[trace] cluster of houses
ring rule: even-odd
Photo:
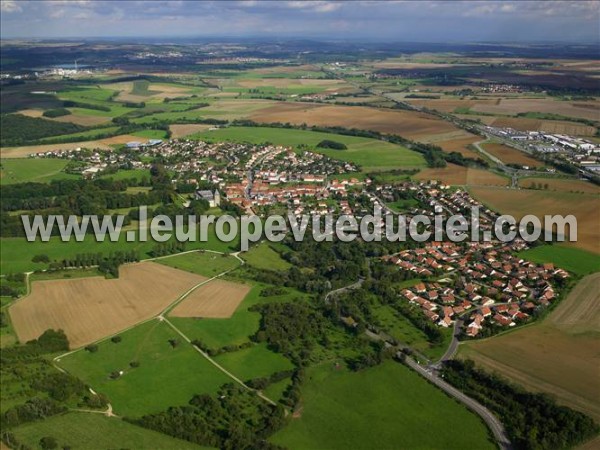
[[[349,214],[351,209],[346,198],[347,191],[352,187],[361,187],[364,183],[355,178],[338,180],[337,176],[357,172],[358,168],[352,163],[336,160],[315,152],[307,151],[296,152],[288,147],[269,145],[255,145],[231,142],[210,143],[202,141],[173,139],[166,141],[155,140],[143,145],[137,142],[128,143],[121,152],[81,149],[55,151],[32,155],[33,157],[62,158],[78,162],[73,170],[87,178],[92,178],[100,175],[109,169],[150,169],[152,160],[159,156],[164,163],[165,169],[173,174],[173,183],[182,182],[194,185],[207,182],[216,188],[208,191],[199,188],[194,197],[207,200],[209,204],[218,206],[222,199],[237,205],[252,214],[262,214],[267,207],[278,206],[299,214],[305,213],[322,214],[341,212]],[[331,201],[333,197],[343,202]]]
[[[443,327],[450,327],[458,318],[466,336],[476,337],[486,324],[502,327],[510,327],[527,320],[534,311],[549,306],[557,295],[555,284],[557,280],[567,278],[568,273],[549,264],[539,265],[515,256],[515,251],[524,248],[524,242],[515,242],[500,246],[489,243],[470,243],[465,247],[452,243],[430,243],[421,248],[406,250],[384,259],[404,270],[418,274],[421,278],[438,280],[434,282],[422,282],[401,291],[401,296],[409,302],[419,307],[428,319]]]

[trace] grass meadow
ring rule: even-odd
[[[429,343],[425,334],[410,323],[410,321],[394,310],[391,306],[384,305],[374,310],[375,317],[380,323],[383,330],[398,341],[407,345],[423,354],[432,360],[437,360],[442,356],[448,347],[451,339],[451,330],[441,329],[444,336],[443,342],[439,344],[433,345]]]
[[[63,170],[69,161],[62,159],[37,159],[23,158],[21,159],[1,159],[0,185],[30,182],[48,182],[53,180],[66,179],[77,179],[81,177],[64,173]]]
[[[251,248],[246,252],[242,253],[241,256],[246,262],[248,264],[259,269],[272,270],[286,270],[292,266],[278,254],[266,241],[262,241],[261,243]]]
[[[386,170],[397,168],[419,168],[425,166],[425,161],[419,153],[407,149],[401,146],[373,139],[351,136],[340,135],[303,130],[265,127],[230,127],[212,131],[207,131],[195,134],[191,138],[210,141],[230,141],[247,142],[257,144],[268,142],[297,148],[301,145],[305,145],[313,150],[335,159],[352,162],[360,166],[363,171]],[[316,148],[316,144],[326,139],[337,141],[345,144],[348,148],[344,150],[340,150]]]
[[[255,284],[231,317],[226,319],[211,319],[179,318],[173,317],[168,319],[178,328],[191,339],[198,339],[210,348],[220,348],[227,345],[238,345],[249,341],[249,337],[258,330],[260,319],[260,313],[247,310],[252,306],[261,303],[290,301],[302,294],[287,288],[285,294],[271,297],[261,297],[260,293],[267,285]]]
[[[251,347],[236,351],[222,354],[214,358],[223,367],[243,380],[247,380],[260,377],[266,377],[275,372],[284,370],[293,369],[293,364],[281,354],[273,352],[267,348],[266,344],[259,344]]]
[[[556,266],[571,272],[577,275],[583,275],[600,271],[600,255],[571,246],[557,245],[543,245],[519,253],[520,257],[540,264],[547,263],[552,263]]]
[[[209,252],[194,252],[171,256],[159,259],[156,262],[178,269],[183,270],[207,277],[213,277],[221,273],[239,266],[240,262],[235,258],[231,256],[226,256]]]
[[[151,257],[152,250],[157,244],[148,236],[148,240],[144,242],[134,241],[128,243],[124,232],[119,235],[119,240],[114,242],[108,240],[108,236],[104,242],[96,241],[92,234],[87,234],[80,243],[72,239],[64,243],[59,237],[51,237],[47,243],[40,240],[28,242],[25,237],[5,238],[0,238],[0,271],[4,274],[8,273],[32,271],[45,269],[47,264],[31,262],[34,255],[45,254],[52,260],[60,261],[66,258],[71,258],[78,254],[87,253],[101,253],[107,256],[110,252],[135,250],[139,252],[140,258],[145,259]],[[224,242],[218,240],[214,232],[214,227],[210,226],[207,242],[188,242],[185,250],[206,249],[224,252],[235,251],[239,246],[238,241]]]
[[[183,440],[173,438],[161,433],[134,425],[117,418],[109,418],[104,415],[78,412],[73,412],[48,418],[42,421],[34,422],[23,425],[11,430],[18,440],[30,448],[38,448],[40,439],[47,436],[55,437],[60,448],[69,448],[75,450],[101,450],[121,448],[154,448],[164,450],[182,450],[201,449],[203,448]]]
[[[231,380],[196,351],[165,323],[154,319],[120,334],[122,341],[116,344],[109,340],[99,343],[97,353],[82,350],[65,357],[58,362],[59,366],[93,386],[96,391],[108,395],[116,415],[135,417],[163,410],[170,406],[185,405],[196,394],[215,394],[219,387]],[[124,371],[123,375],[115,379],[110,379],[110,374],[115,371]],[[169,342],[170,338],[177,340],[179,344],[173,347]],[[130,363],[136,361],[140,367],[131,368]]]
[[[270,440],[274,443],[296,450],[323,448],[330,450],[407,448],[414,449],[451,448],[476,448],[480,450],[497,448],[490,440],[487,429],[477,416],[433,386],[428,383],[417,374],[401,364],[390,361],[378,366],[354,373],[329,363],[308,369],[307,380],[302,392],[302,407],[288,426],[274,435]]]

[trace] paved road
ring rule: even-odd
[[[409,357],[406,357],[406,363],[412,368],[425,378],[451,396],[467,406],[471,410],[480,416],[488,426],[492,432],[501,449],[506,450],[512,449],[512,447],[503,425],[500,420],[485,407],[476,401],[455,388],[435,374],[432,370],[429,370],[421,366]]]
[[[358,281],[350,285],[328,292],[323,300],[327,303],[329,300],[329,296],[333,295],[355,289],[361,286],[365,279],[361,277]]]
[[[463,322],[463,318],[458,318],[454,323],[452,340],[448,348],[444,354],[437,363],[440,363],[452,359],[456,353],[458,349],[459,343],[458,337],[461,333]]]

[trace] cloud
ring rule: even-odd
[[[0,3],[0,11],[4,13],[13,13],[22,12],[22,9],[20,5],[14,0],[1,0]]]
[[[326,13],[331,12],[337,10],[343,6],[343,3],[339,2],[323,1],[301,0],[296,1],[291,1],[283,3],[289,8],[312,11],[320,13]]]
[[[297,0],[280,2],[253,0],[225,1],[170,1],[45,0],[27,1],[2,0],[1,32],[1,37],[63,37],[66,32],[70,37],[104,36],[246,36],[320,38],[391,41],[427,41],[431,42],[504,40],[599,41],[598,22],[600,18],[600,1],[451,1],[372,1],[364,0],[347,2],[318,0],[312,1]]]

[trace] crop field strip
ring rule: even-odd
[[[38,281],[33,283],[31,294],[12,305],[9,310],[18,338],[22,342],[37,338],[47,329],[63,329],[68,337],[72,348],[77,348],[118,332],[141,321],[148,319],[158,314],[188,289],[206,280],[206,278],[174,269],[151,262],[143,262],[124,266],[119,279],[105,279],[98,277],[69,280]]]
[[[555,396],[559,402],[589,414],[597,420],[600,420],[600,408],[596,401],[600,383],[597,376],[597,372],[600,362],[597,346],[600,295],[597,288],[600,278],[600,272],[584,278],[554,310],[543,321],[503,335],[488,339],[464,343],[460,346],[459,356],[472,359],[484,367],[506,376],[531,390],[538,392],[545,392]]]

